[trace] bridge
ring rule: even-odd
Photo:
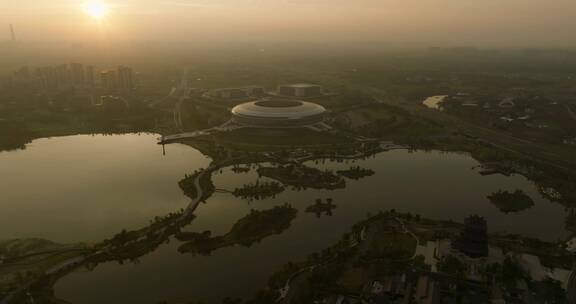
[[[213,135],[211,134],[222,132],[227,132],[238,129],[244,128],[248,127],[246,126],[239,125],[233,122],[233,120],[230,120],[219,126],[207,129],[195,131],[178,133],[169,135],[164,135],[158,139],[160,144],[166,144],[179,141],[193,139],[202,136]]]
[[[216,133],[225,132],[229,132],[234,130],[252,128],[262,128],[262,126],[241,125],[233,121],[231,118],[230,120],[219,126],[207,129],[195,131],[178,133],[169,135],[164,135],[158,139],[158,144],[167,144],[184,140],[188,140],[203,136],[211,135]],[[330,126],[323,122],[322,122],[311,125],[303,126],[302,127],[313,131],[320,132],[326,132],[334,134],[338,132]],[[290,129],[295,127],[274,127],[280,129]]]

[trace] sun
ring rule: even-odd
[[[99,20],[103,19],[108,13],[108,7],[104,2],[100,1],[91,1],[84,4],[83,7],[84,12],[93,18]]]

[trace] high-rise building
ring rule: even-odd
[[[28,66],[24,66],[14,73],[15,78],[19,80],[30,80],[31,76],[30,69]]]
[[[57,89],[59,86],[56,72],[56,68],[52,66],[48,67],[39,68],[37,71],[38,78],[40,79],[41,83],[41,87],[46,90],[50,90]]]
[[[19,87],[33,88],[45,90],[58,90],[74,88],[78,89],[89,88],[93,88],[95,84],[94,66],[85,66],[79,63],[73,63],[69,65],[63,64],[52,66],[48,66],[30,69],[29,67],[25,66],[15,71],[13,77],[14,81],[13,83]],[[107,85],[107,87],[118,89],[117,71],[113,70]]]
[[[6,77],[0,77],[0,89],[6,88],[10,88],[13,87],[13,78],[8,76]]]
[[[134,75],[133,71],[131,68],[123,66],[119,66],[118,69],[118,86],[120,90],[129,91],[133,90],[135,86]]]
[[[55,67],[55,74],[57,85],[60,88],[66,87],[68,84],[68,69],[67,65],[63,64],[62,64]]]
[[[105,70],[107,71],[102,71],[100,74],[100,79],[101,87],[105,90],[109,91],[116,90],[118,87],[118,74],[116,70]]]
[[[95,86],[94,73],[94,67],[92,66],[87,66],[85,70],[85,84],[89,87],[93,87]]]
[[[70,76],[71,84],[76,87],[84,85],[85,81],[85,74],[83,65],[78,63],[72,63],[70,66]]]

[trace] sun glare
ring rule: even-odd
[[[102,19],[106,16],[108,12],[108,8],[106,4],[104,2],[98,1],[92,1],[84,4],[83,7],[84,11],[90,16],[95,19],[101,20]]]

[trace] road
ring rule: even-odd
[[[413,115],[424,117],[444,125],[452,126],[456,129],[482,139],[495,147],[521,156],[527,159],[567,172],[572,172],[576,167],[576,158],[565,155],[560,155],[550,148],[528,140],[516,137],[510,134],[485,127],[466,121],[454,116],[438,111],[425,108],[420,105],[414,106],[401,105],[393,104],[409,111]]]
[[[234,124],[233,120],[229,120],[221,125],[207,129],[189,132],[184,132],[176,134],[162,136],[159,140],[159,144],[165,144],[170,143],[176,141],[197,138],[195,137],[210,135],[216,132],[226,132],[239,129],[246,127]]]
[[[314,265],[301,269],[292,275],[290,277],[287,281],[284,287],[279,290],[280,294],[280,295],[279,299],[275,302],[279,302],[290,303],[291,296],[290,291],[290,287],[292,283],[297,277],[306,272],[314,270],[319,264],[318,265]]]

